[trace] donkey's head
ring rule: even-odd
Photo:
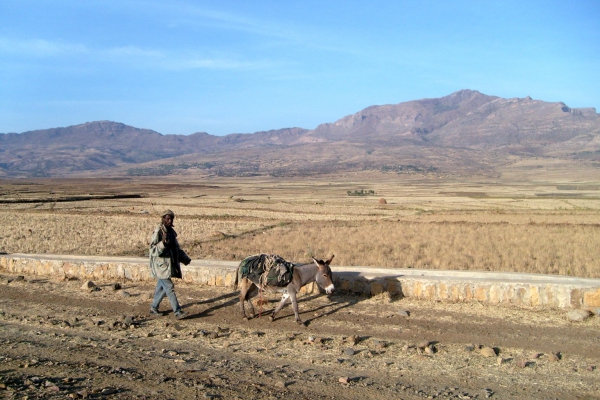
[[[332,260],[334,256],[333,254],[328,260],[324,261],[313,258],[314,263],[317,265],[318,269],[315,279],[317,283],[321,288],[325,290],[327,294],[331,294],[333,292],[334,288],[332,273],[331,269],[329,265]]]

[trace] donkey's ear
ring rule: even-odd
[[[325,264],[329,265],[332,260],[333,260],[334,256],[333,254],[326,262],[325,260]]]
[[[319,260],[318,260],[313,257],[311,257],[316,265],[319,266],[320,264],[319,265]]]

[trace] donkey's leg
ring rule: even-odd
[[[297,297],[297,293],[293,290],[290,294],[292,305],[294,311],[295,317],[296,322],[301,325],[304,325],[304,322],[300,320],[299,314]]]
[[[253,305],[251,298],[257,293],[258,289],[256,285],[250,281],[250,286],[248,291],[246,301],[247,299],[247,306],[249,313],[249,319],[254,318],[256,314]]]
[[[240,299],[239,304],[240,311],[242,316],[244,320],[248,320],[248,319],[245,312],[244,304],[246,300],[248,294],[249,288],[248,280],[246,278],[242,278],[242,280],[240,286],[241,288],[239,298]]]
[[[271,322],[273,322],[275,318],[275,316],[284,306],[286,302],[290,296],[288,293],[284,293],[282,296],[282,298],[278,305],[274,310],[270,317],[269,318]]]

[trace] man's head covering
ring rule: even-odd
[[[163,211],[161,215],[161,218],[167,215],[170,215],[173,219],[175,216],[174,212],[168,209],[164,211]]]

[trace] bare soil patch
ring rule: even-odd
[[[567,321],[562,311],[521,308],[502,308],[476,304],[451,304],[391,299],[387,297],[362,298],[346,296],[303,296],[300,301],[301,318],[309,323],[303,328],[294,322],[291,307],[286,307],[275,322],[270,323],[264,314],[273,309],[279,298],[269,294],[261,317],[245,322],[239,317],[237,294],[225,289],[176,283],[177,295],[190,317],[179,322],[173,318],[166,300],[162,305],[163,317],[149,317],[148,312],[153,285],[120,282],[122,289],[114,290],[111,282],[97,282],[100,291],[81,290],[82,281],[59,281],[50,277],[28,276],[16,280],[0,270],[0,398],[141,398],[164,399],[188,398],[375,399],[387,398],[502,399],[598,399],[600,356],[600,322],[597,316],[579,324]],[[485,346],[493,348],[493,356],[485,357],[479,349]]]

